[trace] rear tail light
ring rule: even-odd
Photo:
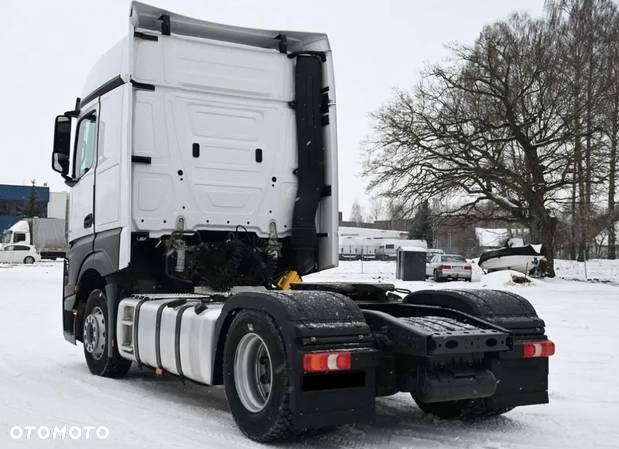
[[[438,268],[443,269],[451,269],[451,265],[443,264]]]
[[[523,345],[523,358],[532,358],[549,357],[555,354],[555,344],[549,340],[544,341],[536,342],[525,342]]]
[[[350,370],[352,366],[352,357],[351,352],[326,352],[322,353],[310,353],[304,355],[303,363],[304,371],[309,373]]]
[[[471,265],[465,265],[464,268],[464,270],[468,271],[472,270],[472,269]]]

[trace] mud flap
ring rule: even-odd
[[[490,357],[490,369],[497,380],[496,393],[485,400],[491,407],[497,409],[508,409],[515,406],[548,403],[548,358],[524,359],[522,342],[526,341],[545,340],[545,323],[537,314],[534,308],[525,298],[510,292],[495,290],[425,290],[412,293],[405,297],[403,301],[408,304],[441,306],[459,310],[498,325],[510,331],[513,337],[513,350],[498,352]]]

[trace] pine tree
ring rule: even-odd
[[[424,201],[414,217],[409,232],[409,238],[415,240],[425,240],[430,249],[433,245],[433,231],[432,212],[427,201]]]
[[[359,224],[363,222],[363,213],[360,205],[358,201],[354,200],[351,210],[350,219],[352,221],[356,224]]]
[[[35,181],[34,178],[31,182],[31,186],[26,206],[24,213],[24,218],[30,218],[34,217],[38,215],[38,205],[37,207],[38,199],[37,191],[36,188]]]

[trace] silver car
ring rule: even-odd
[[[435,254],[426,265],[426,279],[431,277],[437,282],[451,279],[453,280],[462,279],[466,281],[471,281],[472,271],[472,267],[463,256],[451,254]]]

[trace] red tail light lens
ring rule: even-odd
[[[472,270],[472,269],[471,265],[465,265],[464,268],[464,270],[468,271]]]
[[[441,266],[440,264],[440,269],[451,269],[451,265],[446,264],[442,264]]]
[[[314,372],[324,372],[335,371],[350,370],[352,366],[352,356],[351,352],[326,352],[324,353],[310,353],[304,355],[303,363],[304,371],[309,373]]]
[[[525,342],[523,345],[523,358],[530,358],[549,357],[555,354],[555,344],[549,340],[538,342]]]

